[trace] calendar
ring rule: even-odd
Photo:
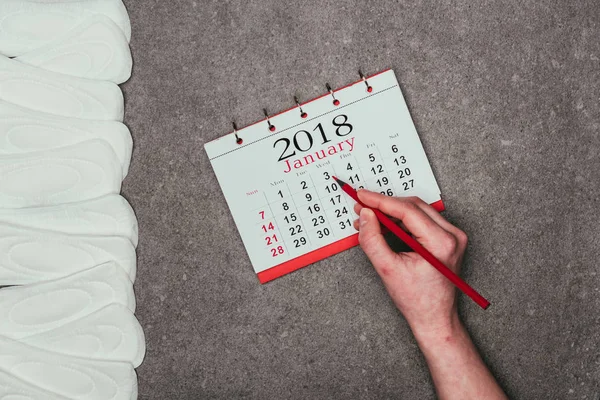
[[[352,224],[357,217],[353,210],[354,201],[346,195],[332,177],[336,176],[356,188],[364,188],[390,196],[418,196],[441,212],[444,207],[439,189],[393,71],[387,70],[334,91],[330,89],[325,95],[263,120],[206,144],[206,151],[259,281],[264,283],[359,244],[358,235]]]

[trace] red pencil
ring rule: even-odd
[[[372,209],[380,222],[383,225],[387,228],[412,249],[420,255],[447,278],[464,293],[470,297],[481,307],[485,310],[491,303],[487,300],[457,275],[453,272],[434,256],[411,236],[399,227],[383,213],[376,209]],[[343,190],[360,205],[367,208],[358,198],[356,190],[346,183],[335,177],[333,177],[340,185]]]

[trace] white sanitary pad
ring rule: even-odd
[[[12,208],[31,207],[76,202],[100,197],[108,194],[120,192],[122,177],[122,170],[119,162],[113,150],[104,140],[96,139],[66,147],[40,152],[18,155],[0,157],[0,208]]]
[[[111,194],[97,199],[74,203],[51,206],[14,209],[0,209],[0,224],[9,224],[21,227],[77,235],[118,236],[127,237],[135,247],[138,242],[138,223],[133,210],[127,201],[121,195]]]
[[[19,56],[14,60],[59,73],[85,78],[111,81],[117,83],[123,83],[131,77],[132,61],[131,54],[127,40],[117,25],[104,15],[95,15],[81,25],[70,31],[65,35],[37,49]]]
[[[52,353],[6,338],[0,337],[0,370],[8,371],[14,376],[22,381],[57,394],[73,399],[98,400],[129,400],[137,396],[137,377],[131,363],[91,360]]]
[[[16,286],[0,289],[0,337],[4,336],[17,340],[30,336],[56,329],[63,325],[81,319],[111,304],[120,304],[126,306],[130,311],[135,311],[135,299],[132,282],[122,269],[112,261],[91,268],[66,277],[24,286]]]
[[[0,399],[5,400],[69,400],[69,399],[44,390],[33,385],[27,383],[6,372],[0,370]]]
[[[135,281],[136,267],[136,258],[135,249],[129,239],[122,237],[113,237],[70,235],[37,230],[20,228],[3,224],[0,227],[0,285],[18,285],[34,283],[64,277],[93,267],[97,265],[112,261],[116,262],[128,275],[131,281]]]
[[[0,55],[0,99],[15,104],[38,111],[68,117],[99,120],[123,120],[124,106],[124,100],[120,88],[114,83],[80,78],[48,71],[13,60]]]
[[[0,156],[19,154],[52,149],[67,146],[91,139],[102,139],[110,144],[118,158],[123,170],[123,178],[127,175],[130,163],[133,145],[132,138],[129,130],[123,123],[115,121],[108,121],[88,120],[55,116],[50,114],[38,112],[0,100]]]
[[[62,0],[58,1],[22,0],[1,0],[0,5],[0,53],[9,56],[17,56],[36,49],[66,33],[81,24],[92,16],[98,14],[104,15],[111,19],[123,32],[128,41],[131,36],[131,26],[127,11],[121,0]]]
[[[139,366],[143,360],[145,353],[145,338],[141,326],[131,311],[121,304],[112,304],[87,316],[61,326],[55,329],[20,339],[21,342],[46,350],[63,354],[93,359],[129,362],[135,367]]]

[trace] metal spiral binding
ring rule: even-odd
[[[241,145],[243,143],[243,139],[238,136],[237,130],[237,126],[235,122],[232,122],[234,132],[233,130],[233,132],[235,136],[237,145]]]
[[[329,83],[326,83],[326,87],[329,92],[334,100],[333,101],[334,106],[338,106],[340,103],[341,102],[337,99],[336,99],[333,91]]]
[[[270,122],[268,113],[266,108],[264,108],[263,111],[267,121],[268,125],[270,131],[273,132],[276,130],[276,127]]]
[[[360,69],[359,68],[358,73],[362,81],[365,83],[367,92],[370,93],[373,91],[373,86],[369,85],[368,81]],[[340,102],[335,96],[335,94],[329,83],[326,83],[326,87],[328,91],[332,97],[334,106],[339,106]],[[266,120],[268,124],[269,131],[274,132],[277,128],[271,123],[269,115],[266,108],[263,108],[263,112],[265,116]],[[300,112],[300,115],[303,119],[308,117],[308,115],[302,108],[297,96],[294,96],[294,100]],[[235,122],[233,122],[233,132],[235,136],[237,144],[242,144],[243,140],[237,133],[238,130]]]
[[[302,110],[302,108],[298,99],[297,96],[294,96],[294,100],[298,107],[301,114],[300,113],[301,118],[307,118],[308,114]]]
[[[367,87],[367,92],[371,93],[373,90],[372,86],[369,85],[366,78],[365,77],[360,69],[359,68],[358,74],[359,72],[359,75]]]

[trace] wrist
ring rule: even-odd
[[[429,324],[426,326],[415,326],[411,325],[411,329],[419,345],[422,349],[430,347],[435,347],[441,344],[452,342],[454,342],[463,336],[466,331],[459,317],[457,312],[453,312],[447,320],[434,324]]]

